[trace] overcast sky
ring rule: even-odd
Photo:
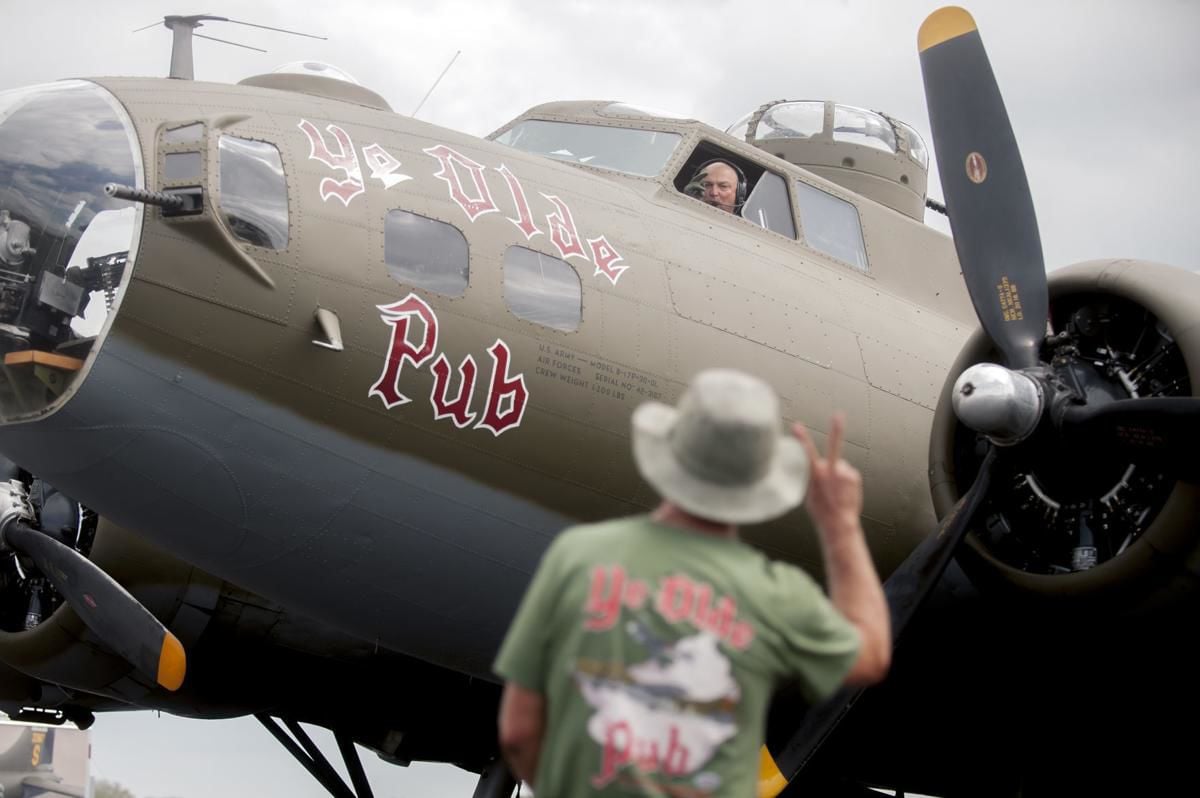
[[[0,89],[63,78],[96,75],[166,75],[171,36],[162,28],[130,33],[167,13],[225,12],[246,21],[322,34],[324,42],[216,22],[202,32],[268,49],[268,55],[200,40],[195,43],[197,78],[228,83],[290,61],[312,59],[333,63],[385,97],[400,112],[410,113],[457,50],[462,53],[422,110],[421,119],[483,135],[534,104],[557,99],[612,99],[679,111],[721,127],[770,99],[827,99],[882,110],[911,123],[929,139],[916,39],[920,22],[940,3],[917,0],[767,0],[746,4],[713,0],[513,0],[372,3],[346,0],[331,4],[257,1],[199,6],[126,0],[120,4],[61,1],[6,5],[6,31]],[[1200,268],[1200,229],[1194,192],[1200,175],[1194,138],[1200,129],[1200,4],[1191,0],[1079,0],[988,0],[969,4],[982,32],[1023,153],[1049,268],[1095,257],[1138,257]],[[99,720],[93,736],[96,774],[125,782],[140,796],[322,795],[253,721],[215,724],[142,716]],[[448,768],[392,769],[376,795],[467,795],[471,782]],[[930,193],[942,196],[934,177]]]

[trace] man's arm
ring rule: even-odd
[[[521,686],[509,680],[505,686],[501,703],[499,719],[499,731],[501,751],[513,774],[533,787],[545,729],[545,698],[539,693]]]
[[[858,656],[843,681],[849,686],[865,686],[882,680],[890,666],[892,644],[889,612],[884,593],[869,553],[860,520],[863,498],[862,479],[858,471],[839,456],[846,421],[840,413],[834,415],[829,436],[828,457],[822,458],[804,427],[796,424],[793,431],[809,453],[810,479],[805,505],[816,526],[822,547],[831,603],[859,630],[861,645]]]

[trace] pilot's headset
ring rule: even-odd
[[[732,168],[737,176],[734,211],[739,211],[746,201],[747,187],[747,181],[743,170],[730,160],[723,158],[713,158],[699,165],[694,172],[685,189],[685,193],[698,198],[703,198],[703,190],[700,184],[703,175],[710,166],[717,164],[723,164]]]

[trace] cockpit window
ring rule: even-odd
[[[868,263],[859,215],[855,205],[797,179],[795,184],[798,209],[805,243],[814,249],[853,266],[862,271],[868,271]]]
[[[658,174],[671,157],[682,138],[676,133],[540,120],[524,120],[496,138],[497,142],[525,151],[561,160],[642,176],[653,176]]]
[[[707,142],[702,142],[677,174],[674,184],[679,191],[709,205],[743,218],[766,229],[794,240],[796,233],[786,180],[781,176],[752,161],[738,157]],[[714,176],[713,168],[720,168]]]
[[[287,185],[278,148],[269,143],[222,135],[219,142],[220,182],[220,206],[223,216],[231,231],[236,237],[252,245],[277,250],[287,249],[289,224]]]
[[[789,238],[796,239],[796,234],[791,207],[788,197],[786,181],[781,176],[765,170],[742,209],[742,216],[755,224]]]

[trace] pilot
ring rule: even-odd
[[[746,183],[744,174],[739,167],[724,159],[714,159],[701,164],[696,170],[684,191],[700,199],[708,204],[731,213],[739,213],[745,201]]]
[[[821,700],[843,685],[866,685],[882,679],[890,665],[891,637],[887,604],[868,551],[860,519],[863,497],[860,474],[840,457],[845,419],[834,416],[824,458],[801,425],[784,435],[778,398],[764,382],[741,372],[719,369],[699,373],[675,407],[652,402],[637,407],[632,422],[634,458],[641,474],[663,497],[652,513],[575,527],[558,535],[544,555],[498,655],[494,669],[506,681],[499,718],[501,748],[514,773],[544,795],[753,795],[769,700],[776,681],[795,678],[810,701]],[[803,500],[807,476],[807,509],[822,545],[832,601],[799,567],[774,561],[739,539],[738,524],[765,522],[788,512]]]

